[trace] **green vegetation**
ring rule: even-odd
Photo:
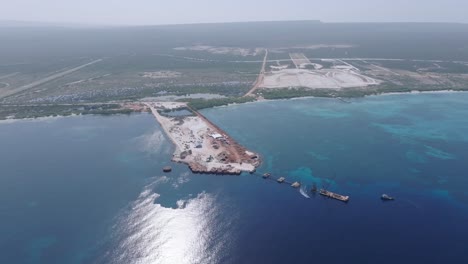
[[[291,88],[289,89],[264,89],[259,91],[258,93],[266,99],[272,100],[279,99],[288,99],[292,98],[312,96],[323,97],[332,97],[331,90],[327,89],[317,89],[313,90],[302,88]]]
[[[95,104],[91,105],[0,105],[0,120],[11,118],[19,119],[26,118],[34,118],[50,116],[61,116],[93,114],[100,115],[123,114],[129,114],[135,111],[129,109],[123,108],[118,104]]]
[[[344,89],[340,90],[334,89],[316,89],[294,88],[288,89],[265,89],[260,91],[261,95],[266,99],[272,100],[279,99],[285,99],[310,96],[317,97],[345,97],[349,98],[356,97],[361,97],[367,95],[375,94],[379,93],[375,90],[364,89],[360,88],[356,89]]]
[[[180,101],[188,102],[189,106],[196,110],[197,110],[214,107],[237,103],[239,104],[242,103],[251,102],[257,100],[253,97],[228,97],[230,98],[225,98],[207,99],[191,99],[187,100],[185,99]]]
[[[389,84],[384,84],[376,87],[356,88],[348,88],[339,90],[333,89],[309,89],[301,88],[279,89],[266,89],[260,90],[258,94],[262,95],[266,99],[272,100],[279,99],[286,99],[311,96],[316,97],[334,97],[353,98],[386,93],[408,92],[417,91],[422,92],[443,90],[464,91],[468,91],[468,86],[465,88],[447,88],[436,86],[417,86],[413,87],[405,86],[400,86]]]
[[[258,75],[263,57],[263,51],[252,53],[257,48],[269,50],[267,69],[271,66],[288,65],[294,69],[288,53],[304,53],[312,62],[330,68],[338,62],[321,58],[378,58],[399,60],[353,60],[347,61],[361,70],[362,74],[386,82],[381,85],[364,88],[336,89],[277,89],[259,90],[260,95],[267,99],[278,99],[308,96],[325,97],[359,97],[378,93],[441,90],[466,90],[468,67],[468,26],[463,24],[367,24],[331,24],[313,21],[238,23],[125,28],[80,30],[80,34],[70,29],[43,28],[39,35],[36,28],[24,28],[20,30],[0,29],[2,40],[0,75],[0,119],[11,117],[19,118],[58,115],[127,113],[132,111],[109,103],[125,100],[137,100],[147,97],[203,93],[227,96],[222,99],[187,99],[194,110],[236,103],[250,102],[255,99],[240,97],[248,92]],[[103,60],[80,70],[11,95],[9,91],[42,80],[55,73],[87,63],[97,59]],[[316,47],[323,44],[346,44],[346,48]],[[192,49],[197,45],[216,47],[215,51]],[[31,43],[41,43],[41,45],[24,45],[25,38]],[[386,72],[375,65],[390,69]],[[390,74],[393,69],[399,74]]]

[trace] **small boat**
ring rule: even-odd
[[[285,178],[283,177],[281,177],[277,179],[278,184],[279,183],[283,183],[285,180]]]
[[[381,199],[385,201],[389,201],[394,200],[394,198],[386,194],[382,194]]]
[[[265,173],[265,175],[264,173],[262,177],[265,179],[270,177],[272,175],[269,173]]]
[[[314,183],[312,187],[311,192],[317,192],[318,188],[317,190],[317,185]]]

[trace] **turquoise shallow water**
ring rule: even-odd
[[[464,164],[468,159],[467,151],[468,147],[468,97],[467,93],[438,94],[413,94],[378,96],[352,100],[350,104],[331,99],[303,99],[283,101],[273,101],[255,104],[240,105],[209,110],[204,113],[216,123],[221,123],[235,137],[247,145],[251,144],[258,151],[263,154],[266,162],[261,169],[288,175],[306,181],[319,182],[334,179],[342,184],[379,184],[390,180],[396,188],[412,188],[429,191],[435,188],[448,192],[454,199],[466,204],[468,200],[467,191],[468,182]],[[242,121],[237,121],[241,115]]]
[[[264,161],[259,171],[300,181],[309,189],[313,183],[350,196],[350,202],[345,204],[309,194],[309,200],[293,188],[249,174],[237,176],[192,175],[184,165],[172,164],[174,171],[164,175],[160,169],[169,162],[173,148],[152,116],[148,114],[106,117],[94,116],[0,123],[0,263],[298,263],[302,262],[359,263],[467,263],[468,223],[468,118],[468,93],[441,94],[393,95],[355,99],[348,103],[330,99],[307,99],[254,103],[204,110],[204,114],[244,145],[262,154]],[[384,203],[378,198],[384,192],[396,197],[396,201]]]

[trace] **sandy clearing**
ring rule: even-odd
[[[183,74],[181,73],[176,71],[172,71],[166,70],[168,71],[160,71],[148,72],[144,72],[141,77],[155,79],[174,78],[177,78],[181,76]]]
[[[340,88],[363,87],[380,83],[378,80],[368,77],[354,71],[335,69],[312,70],[298,69],[285,69],[267,73],[261,86],[263,88],[286,88],[291,87],[320,88],[336,89]]]
[[[184,51],[188,50],[193,51],[203,51],[208,52],[214,54],[224,54],[244,56],[255,56],[263,50],[263,48],[255,48],[251,49],[251,48],[229,47],[218,47],[206,45],[194,45],[196,46],[182,47],[177,47],[173,49],[175,50]]]

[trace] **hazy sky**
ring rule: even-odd
[[[168,24],[214,22],[289,20],[318,19],[327,22],[385,22],[389,21],[406,22],[468,22],[468,0],[319,0],[191,0],[0,0],[0,20],[15,20],[82,23],[89,24],[126,24],[130,25],[153,24]]]

